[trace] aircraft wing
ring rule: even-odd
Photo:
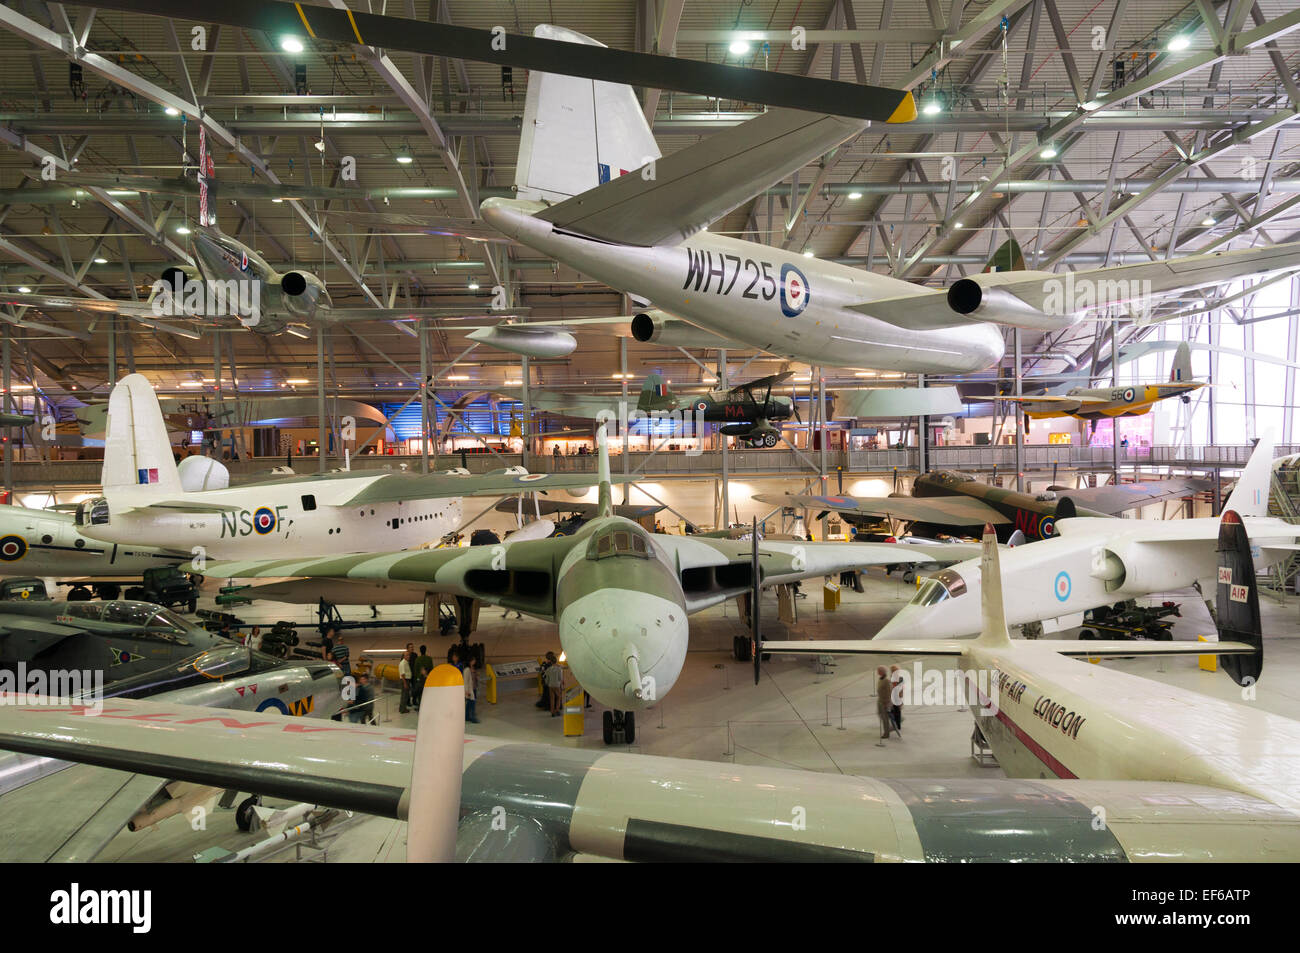
[[[614,243],[645,247],[678,242],[690,236],[866,127],[862,121],[774,108],[732,128],[716,132],[695,144],[647,164],[652,174],[631,170],[595,188],[537,213],[538,218],[552,223],[555,228]]]
[[[534,473],[513,474],[509,473],[466,476],[439,474],[418,474],[394,472],[374,481],[341,505],[353,505],[453,497],[481,497],[504,496],[527,492],[544,492],[554,489],[587,489],[599,483],[596,474]],[[612,478],[613,483],[629,482],[634,478],[619,475]]]
[[[371,228],[384,232],[395,232],[466,238],[475,241],[507,242],[512,241],[483,221],[478,219],[427,216],[390,212],[363,212],[343,211],[328,213],[328,220],[362,228]]]
[[[1061,395],[1044,395],[1029,396],[999,395],[996,399],[1005,401],[1027,403],[1047,402],[1077,405],[1102,404],[1115,403],[1110,398]]]
[[[904,497],[860,498],[837,496],[785,494],[765,494],[754,497],[769,505],[879,517],[954,526],[1010,523],[1010,519],[994,508],[975,498],[962,496],[938,497]]]
[[[410,318],[464,318],[472,320],[502,320],[509,317],[526,314],[530,308],[514,308],[501,312],[487,311],[476,312],[472,309],[443,307],[385,308],[362,307],[350,308],[333,307],[319,311],[315,320],[328,324],[349,321],[379,320],[388,321]]]
[[[37,293],[17,293],[5,292],[0,295],[0,304],[21,307],[32,307],[44,310],[74,310],[152,318],[157,317],[150,303],[84,296],[53,295]]]
[[[524,514],[539,512],[544,515],[563,514],[574,514],[593,519],[598,513],[598,504],[575,501],[566,501],[539,498],[524,504]],[[612,510],[613,515],[638,520],[654,516],[666,508],[661,504],[614,504]],[[503,500],[496,506],[496,510],[509,513],[517,513],[518,506],[515,500]]]
[[[1248,655],[1257,652],[1253,646],[1237,642],[1087,640],[1033,640],[1033,649],[1056,653],[1075,658],[1119,658],[1143,655],[1180,656],[1224,655]],[[763,653],[805,655],[823,655],[936,656],[959,657],[974,641],[958,639],[936,640],[879,639],[865,640],[830,640],[762,641]],[[1017,646],[1028,644],[1018,641]]]
[[[780,384],[794,376],[793,370],[756,379],[740,384],[734,385],[728,389],[728,394],[734,394],[752,391],[762,391]]]
[[[998,322],[1030,328],[1057,329],[1072,323],[1071,316],[1099,306],[1134,303],[1149,307],[1149,297],[1167,295],[1246,277],[1262,276],[1300,269],[1300,242],[1080,271],[1068,276],[1039,272],[998,271],[967,280],[983,289],[996,288],[1000,297]],[[949,305],[949,288],[854,304],[849,308],[906,329],[935,329],[996,320],[980,313],[962,314]]]
[[[1173,498],[1180,498],[1212,489],[1211,481],[1192,478],[1178,478],[1151,482],[1123,483],[1101,487],[1079,489],[1057,486],[1048,487],[1060,497],[1067,497],[1093,510],[1111,515],[1130,509]]]

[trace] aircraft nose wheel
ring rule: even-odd
[[[606,745],[621,744],[632,744],[635,740],[635,713],[630,711],[605,710],[602,717],[603,740]]]
[[[762,442],[764,447],[769,448],[775,447],[777,443],[777,435],[774,433],[769,433],[764,436]]]

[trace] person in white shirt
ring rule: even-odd
[[[465,687],[465,719],[467,723],[480,723],[476,715],[476,702],[477,658],[472,656],[469,663],[463,668],[463,679]]]
[[[399,704],[399,713],[404,715],[408,711],[411,695],[412,666],[410,657],[411,651],[409,648],[403,652],[398,668],[401,684],[401,694]]]
[[[261,650],[263,642],[263,638],[259,626],[254,626],[251,631],[246,640],[246,645],[250,650],[257,651]]]

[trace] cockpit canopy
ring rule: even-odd
[[[965,581],[958,573],[951,569],[944,569],[920,583],[917,592],[909,604],[913,606],[931,606],[952,597],[963,595],[967,589]]]
[[[587,559],[600,559],[617,556],[631,556],[648,559],[651,555],[650,545],[643,530],[625,525],[620,525],[602,531],[594,535],[588,545]]]
[[[103,497],[81,502],[75,512],[75,523],[78,527],[92,525],[107,525],[110,521],[110,515],[108,501]]]
[[[105,602],[79,601],[67,603],[62,613],[72,620],[94,623],[98,622],[131,627],[140,630],[140,635],[184,645],[192,644],[188,638],[192,626],[172,610],[149,603],[125,600],[114,600]]]

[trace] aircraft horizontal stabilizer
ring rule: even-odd
[[[161,510],[187,512],[202,514],[212,514],[240,512],[243,507],[227,504],[204,503],[199,501],[182,499],[156,502],[152,501],[145,505],[124,508],[123,512],[145,513],[151,510]]]
[[[645,247],[682,241],[866,127],[862,121],[784,110],[772,110],[738,126],[720,132],[637,171],[632,171],[538,213],[538,218],[553,223],[555,228],[614,243]]]

